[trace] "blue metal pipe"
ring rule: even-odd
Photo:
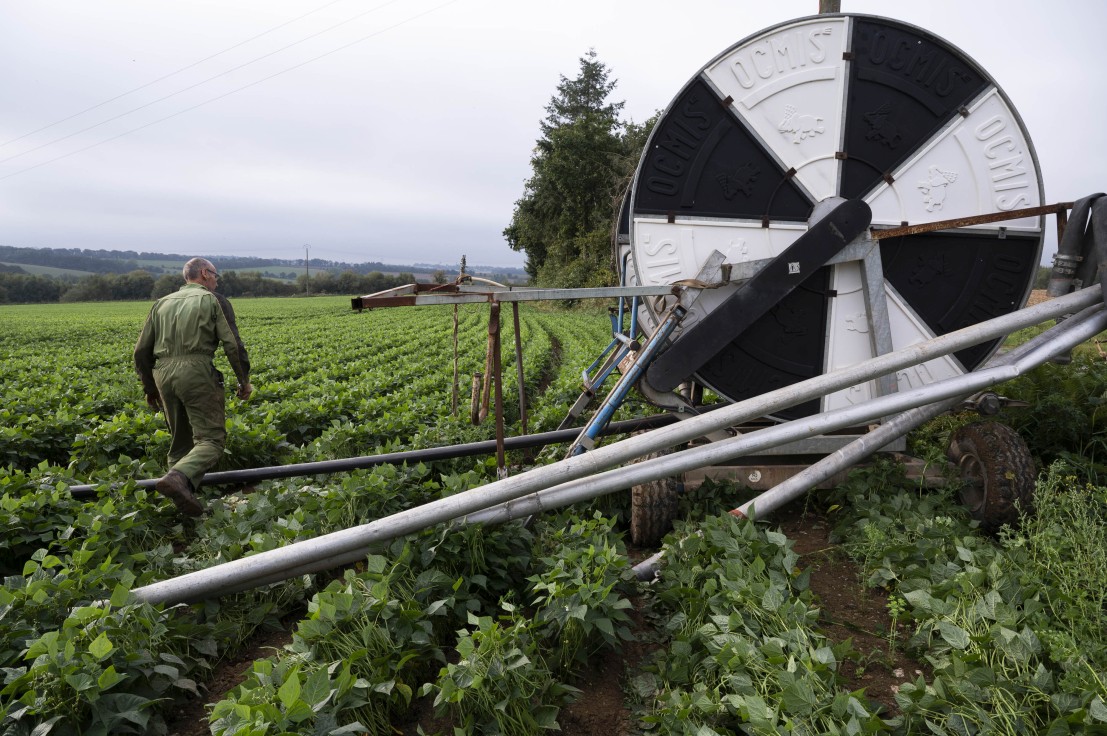
[[[653,335],[638,353],[637,358],[618,382],[583,429],[577,439],[570,448],[568,455],[575,456],[582,453],[591,446],[611,419],[633,386],[641,377],[648,366],[667,342],[669,337],[686,314],[686,310],[679,304],[672,308]]]

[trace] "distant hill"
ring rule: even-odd
[[[54,275],[123,274],[143,269],[154,276],[178,271],[191,256],[148,252],[75,249],[29,248],[0,245],[0,263],[13,267],[23,267],[24,272]],[[361,275],[377,272],[388,274],[411,273],[417,276],[430,274],[438,270],[444,271],[448,278],[457,274],[458,264],[439,264],[419,263],[407,265],[387,264],[378,262],[351,263],[312,258],[307,266],[314,273],[326,271],[337,274],[348,271]],[[258,272],[266,276],[293,280],[305,271],[304,259],[277,259],[250,257],[206,255],[210,259],[217,262],[220,270]],[[468,265],[467,273],[493,278],[499,276],[516,283],[525,282],[526,274],[523,268]]]

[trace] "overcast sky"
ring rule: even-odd
[[[665,105],[712,58],[741,39],[781,22],[818,12],[818,0],[634,1],[427,0],[0,0],[0,245],[80,248],[304,258],[349,261],[457,263],[463,253],[473,265],[522,265],[522,256],[510,250],[501,235],[523,190],[544,109],[562,76],[575,77],[581,57],[592,47],[618,82],[613,99],[626,101],[625,117],[640,122]],[[953,43],[982,66],[1010,96],[1036,147],[1048,202],[1070,200],[1107,187],[1107,96],[1102,75],[1107,6],[1102,0],[884,0],[842,0],[842,11],[881,15],[915,24]]]

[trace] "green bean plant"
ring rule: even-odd
[[[421,693],[434,696],[434,707],[439,714],[451,714],[455,723],[455,734],[497,734],[501,736],[528,736],[546,730],[558,730],[557,715],[560,708],[576,690],[557,680],[545,663],[536,643],[532,623],[509,603],[504,602],[500,617],[468,615],[468,628],[460,630],[456,648],[459,660],[442,667],[436,681],[425,684]]]
[[[540,559],[541,571],[529,578],[537,622],[550,627],[559,659],[556,663],[564,672],[583,664],[601,648],[617,648],[625,641],[632,639],[627,611],[633,606],[627,595],[633,586],[625,549],[614,530],[614,521],[595,513],[591,519],[557,516],[542,524],[546,532],[538,537],[545,550]]]
[[[980,532],[947,490],[920,496],[916,489],[884,487],[878,491],[867,483],[852,481],[840,491],[847,497],[837,535],[848,540],[857,530],[876,526],[882,532],[866,541],[881,546],[856,557],[868,584],[889,587],[905,604],[904,616],[914,630],[904,646],[929,665],[934,677],[903,684],[895,697],[902,714],[888,722],[897,732],[910,734],[922,731],[975,734],[1100,733],[1107,727],[1106,653],[1103,631],[1107,624],[1102,591],[1107,583],[1107,571],[1102,562],[1105,490],[1079,482],[1071,470],[1057,464],[1037,483],[1036,516],[1027,516],[1018,530],[1008,528],[998,541]]]
[[[695,529],[679,523],[664,543],[664,561],[656,594],[669,642],[633,684],[641,703],[641,719],[647,727],[666,734],[793,733],[817,734],[878,733],[887,728],[862,694],[837,688],[837,670],[844,659],[857,657],[849,643],[833,644],[817,631],[818,611],[807,585],[808,575],[797,570],[797,556],[784,534],[759,528],[754,522],[725,515],[708,518]]]
[[[445,660],[435,640],[432,616],[446,604],[437,594],[449,592],[449,583],[425,574],[414,580],[406,561],[413,553],[406,546],[400,559],[391,561],[377,554],[367,558],[363,572],[348,572],[312,598],[308,617],[299,623],[290,643],[275,661],[257,661],[248,680],[212,708],[212,732],[217,736],[237,736],[274,731],[301,734],[363,732],[380,733],[388,731],[393,716],[406,710],[428,664]]]

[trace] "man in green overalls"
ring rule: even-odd
[[[168,459],[169,471],[155,485],[156,490],[173,501],[180,511],[191,516],[200,516],[204,508],[192,492],[199,487],[206,472],[216,465],[222,456],[225,439],[225,397],[223,376],[213,365],[214,354],[220,343],[238,380],[237,396],[245,401],[251,394],[249,358],[237,332],[233,312],[227,300],[214,292],[218,276],[215,267],[207,259],[193,258],[183,268],[185,283],[179,290],[156,301],[147,317],[134,351],[135,367],[143,385],[147,403],[153,408],[163,410],[172,438]]]

